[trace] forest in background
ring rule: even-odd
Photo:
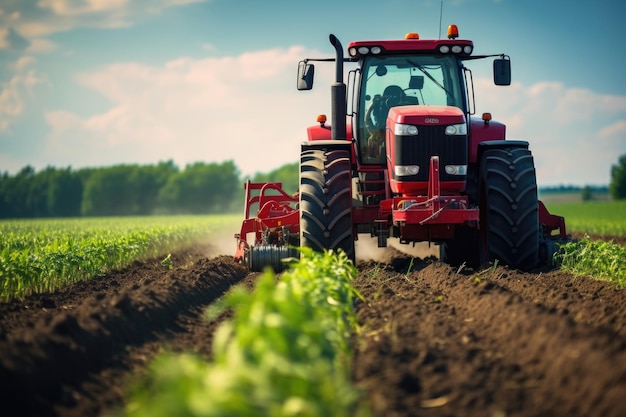
[[[197,162],[180,169],[171,161],[150,165],[127,164],[105,167],[77,169],[48,167],[38,172],[28,165],[13,176],[5,172],[0,175],[0,218],[38,218],[92,216],[119,216],[165,214],[216,214],[238,211],[243,208],[244,189],[243,184],[247,177],[243,178],[233,161],[218,163]],[[297,190],[298,176],[298,164],[293,162],[269,173],[260,173],[253,176],[251,181],[282,181],[286,191],[292,193]]]
[[[242,177],[239,170],[233,161],[214,163],[197,162],[179,169],[171,160],[150,165],[124,164],[105,167],[75,169],[48,167],[38,172],[28,165],[13,176],[5,172],[0,175],[0,218],[34,218],[100,216],[118,216],[164,214],[215,214],[237,212],[243,209],[244,189],[243,184],[248,178],[255,182],[281,182],[286,192],[291,194],[298,190],[299,168],[298,162],[284,165],[268,173],[257,173],[251,177]],[[540,196],[550,195],[555,198],[579,196],[586,191],[592,198],[608,199],[608,186],[594,187],[566,186],[539,188]]]

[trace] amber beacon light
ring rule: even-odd
[[[449,25],[447,33],[449,39],[455,39],[459,37],[459,33],[457,25],[453,24],[452,24],[450,25]]]

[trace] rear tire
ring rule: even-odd
[[[537,266],[539,259],[539,232],[538,203],[535,168],[531,152],[524,148],[507,148],[503,149],[489,149],[485,151],[481,160],[479,184],[480,214],[480,249],[482,263],[497,260],[517,269],[529,270]]]
[[[316,251],[321,252],[325,250],[343,250],[354,263],[355,257],[352,218],[351,171],[350,152],[344,149],[336,150],[327,150],[314,149],[301,151],[300,174],[300,244],[304,247],[309,247]]]

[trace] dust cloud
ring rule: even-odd
[[[367,261],[371,260],[381,262],[386,262],[390,259],[398,255],[398,252],[406,254],[410,256],[423,259],[432,256],[439,257],[439,246],[425,242],[421,242],[413,244],[401,244],[396,239],[388,239],[388,247],[382,248],[377,247],[377,238],[372,238],[368,235],[359,235],[359,239],[355,242],[356,256],[357,262],[362,261]]]

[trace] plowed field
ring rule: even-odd
[[[557,270],[522,273],[499,266],[479,272],[452,268],[425,254],[417,258],[389,248],[378,261],[362,260],[358,262],[359,275],[355,285],[367,300],[356,305],[362,331],[354,337],[354,382],[364,389],[375,416],[626,416],[626,292],[588,278],[577,278]],[[0,305],[0,413],[4,416],[100,416],[122,405],[129,381],[141,375],[146,364],[159,350],[194,351],[209,356],[212,334],[216,324],[203,321],[202,310],[238,282],[252,288],[257,277],[228,257],[215,254],[230,252],[206,246],[172,255],[174,267],[171,271],[155,259],[49,294],[34,296]]]

